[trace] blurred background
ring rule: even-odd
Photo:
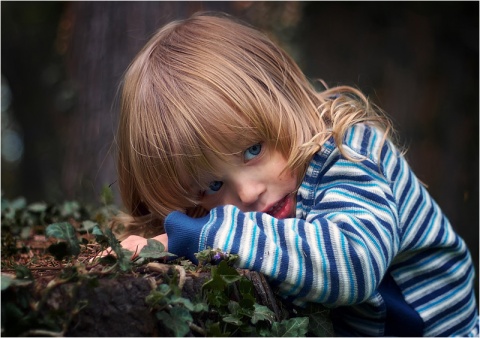
[[[310,79],[322,79],[330,86],[345,84],[360,88],[376,103],[386,111],[395,124],[402,144],[407,150],[406,156],[417,175],[425,184],[470,248],[478,271],[479,231],[479,2],[237,2],[233,1],[125,2],[19,2],[1,1],[1,196],[9,200],[23,195],[29,202],[42,201],[50,203],[72,200],[92,204],[98,203],[102,187],[110,185],[120,206],[116,182],[114,137],[118,114],[118,87],[124,71],[134,56],[158,28],[174,19],[184,18],[199,10],[218,10],[233,14],[251,23],[265,32],[293,56]]]

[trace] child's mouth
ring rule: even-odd
[[[277,202],[271,207],[267,210],[265,212],[274,217],[278,219],[282,219],[285,218],[290,217],[293,211],[293,198],[291,198],[291,193],[284,197],[284,198]]]

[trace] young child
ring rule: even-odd
[[[454,232],[448,220],[412,171],[392,141],[390,124],[383,114],[358,90],[348,87],[338,87],[317,92],[291,58],[258,31],[226,15],[202,13],[167,25],[156,34],[137,55],[125,75],[118,133],[118,173],[122,198],[129,215],[120,220],[132,231],[121,244],[132,251],[139,250],[150,236],[165,244],[169,252],[195,260],[194,253],[210,247],[239,255],[238,267],[258,271],[266,275],[282,296],[298,305],[314,301],[330,307],[335,330],[339,335],[404,336],[459,336],[478,335],[478,313],[473,288],[474,271],[470,255],[463,240]]]

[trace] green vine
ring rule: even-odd
[[[180,258],[174,260],[159,241],[151,240],[135,255],[121,247],[120,243],[106,224],[117,211],[107,189],[102,196],[103,206],[95,211],[71,201],[58,205],[48,205],[44,203],[27,204],[23,198],[10,201],[2,199],[2,270],[6,258],[19,250],[28,251],[28,248],[19,248],[19,242],[33,232],[42,233],[56,241],[48,247],[48,252],[58,261],[67,262],[58,274],[41,293],[40,299],[33,295],[34,278],[27,267],[14,264],[15,275],[2,273],[1,283],[2,291],[2,335],[11,336],[31,335],[64,336],[72,319],[88,305],[85,300],[77,299],[76,287],[85,281],[94,288],[98,283],[98,279],[107,276],[115,277],[124,274],[137,275],[134,271],[149,264],[171,258],[167,265],[172,267],[163,276],[162,280],[148,295],[145,300],[158,323],[174,336],[192,335],[197,336],[332,336],[333,332],[328,311],[320,305],[300,309],[287,304],[290,311],[286,318],[279,320],[268,307],[257,302],[254,284],[234,267],[237,256],[210,249],[197,253],[198,266]],[[183,270],[193,273],[209,272],[211,276],[202,284],[202,292],[192,299],[183,297],[180,281],[182,277],[174,266],[181,266]],[[54,289],[67,283],[74,286],[68,289],[75,301],[74,307],[67,313],[60,311],[47,311],[47,305]],[[77,257],[93,242],[102,250],[110,247],[115,255],[80,261]]]

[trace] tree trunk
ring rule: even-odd
[[[119,86],[124,72],[135,55],[158,29],[169,21],[189,16],[193,13],[202,9],[224,9],[231,6],[227,3],[181,2],[147,2],[72,2],[63,19],[65,27],[71,27],[66,33],[68,40],[68,54],[67,67],[76,92],[77,103],[65,129],[65,139],[67,152],[61,177],[66,197],[87,201],[97,200],[103,186],[116,182],[115,158],[115,135],[119,111],[117,103]],[[112,187],[118,197],[115,183]]]

